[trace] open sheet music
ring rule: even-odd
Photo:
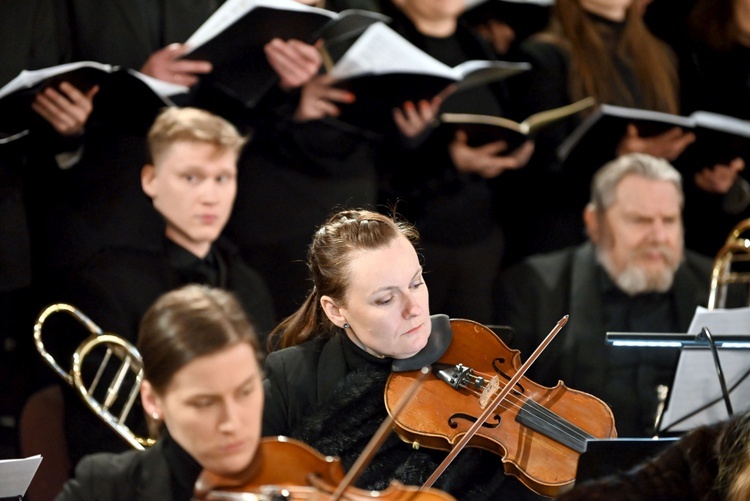
[[[41,454],[23,459],[16,459],[0,460],[0,498],[19,498],[25,494],[42,460]]]
[[[248,107],[255,106],[277,81],[278,77],[267,61],[263,47],[274,38],[285,40],[295,39],[311,44],[320,39],[334,43],[359,34],[372,23],[390,20],[387,16],[378,13],[354,9],[345,10],[339,13],[306,5],[293,0],[228,0],[193,33],[185,43],[189,50],[183,57],[196,60],[205,60],[212,63],[213,69],[211,73],[201,76],[201,80]]]
[[[714,361],[710,348],[706,347],[689,347],[682,350],[670,394],[669,402],[661,422],[660,431],[683,432],[702,425],[714,423],[728,418]],[[737,413],[750,409],[750,349],[728,349],[719,348],[718,352],[733,410]],[[723,334],[750,334],[750,308],[741,308],[709,310],[699,306],[689,329],[689,334],[698,334],[705,325],[716,339]]]
[[[259,8],[266,8],[279,11],[306,12],[330,19],[337,17],[335,12],[311,6],[292,0],[228,0],[219,7],[214,14],[195,31],[184,44],[195,49],[202,46],[211,40],[247,15],[251,10]]]
[[[80,61],[82,62],[69,63],[36,70],[24,70],[12,80],[0,89],[0,99],[24,89],[30,89],[41,83],[48,82],[57,77],[61,80],[68,80],[81,91],[85,92],[98,83],[100,73],[111,73],[114,69],[113,65],[104,64],[93,61]]]
[[[92,61],[81,61],[31,71],[25,70],[0,89],[0,144],[11,142],[28,134],[30,128],[42,121],[31,108],[36,95],[49,87],[59,88],[61,82],[67,82],[84,94],[97,85],[101,88],[95,102],[95,106],[104,106],[109,94],[109,101],[119,103],[118,107],[114,110],[119,122],[125,124],[134,122],[147,122],[155,117],[157,110],[165,106],[172,106],[171,96],[188,92],[187,87],[159,80],[134,70]]]
[[[697,111],[687,116],[634,108],[602,104],[591,113],[558,148],[557,155],[559,160],[573,166],[583,163],[581,160],[601,150],[613,151],[625,135],[629,124],[633,124],[641,137],[651,137],[664,133],[676,127],[695,134],[696,138],[672,164],[685,175],[691,176],[701,169],[719,164],[728,164],[737,157],[750,161],[750,122],[726,115],[703,111]]]
[[[383,23],[377,23],[367,28],[364,32],[330,71],[330,75],[337,80],[345,80],[370,75],[397,74],[423,75],[446,79],[446,85],[454,81],[461,89],[492,82],[527,70],[531,67],[527,63],[481,60],[470,60],[453,67],[448,66],[418,48]],[[417,80],[413,85],[420,85]]]
[[[531,67],[528,63],[483,60],[470,60],[453,67],[448,66],[424,52],[383,23],[375,23],[366,29],[337,62],[329,73],[336,81],[336,85],[352,92],[357,97],[354,103],[340,105],[341,112],[340,119],[363,129],[381,133],[392,127],[392,110],[403,105],[407,101],[431,100],[455,84],[455,92],[503,79],[527,70]]]
[[[441,124],[449,124],[457,129],[466,132],[469,146],[475,147],[496,141],[505,141],[510,152],[528,140],[533,140],[537,132],[548,125],[567,118],[588,108],[595,104],[594,99],[589,97],[565,106],[536,113],[519,122],[514,121],[506,117],[501,117],[464,113],[441,113],[440,118]]]

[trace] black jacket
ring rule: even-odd
[[[193,486],[201,469],[199,464],[171,439],[167,437],[145,451],[132,450],[119,454],[103,453],[87,456],[76,467],[75,476],[65,484],[61,493],[56,497],[56,501],[150,501],[154,500],[175,501],[187,501],[192,499]]]
[[[96,255],[91,262],[66,278],[50,302],[64,302],[72,304],[93,320],[103,331],[116,334],[136,344],[140,319],[153,302],[162,294],[189,283],[204,283],[194,277],[186,276],[172,267],[167,254],[165,241],[164,246],[148,250],[125,248],[107,249]],[[232,244],[222,238],[213,244],[218,254],[226,266],[226,279],[223,288],[233,292],[258,330],[261,346],[274,321],[273,307],[268,290],[259,276],[240,259]],[[101,451],[119,452],[125,449],[125,442],[118,437],[87,408],[73,391],[65,387],[66,432],[73,465],[84,455]],[[73,349],[84,339],[72,326],[50,323],[45,344],[65,358],[55,358],[68,361]]]
[[[745,416],[697,428],[688,433],[657,456],[626,472],[617,472],[607,477],[582,484],[559,498],[562,501],[571,501],[584,500],[588,501],[611,500],[635,501],[646,499],[656,499],[670,501],[715,501],[727,499],[726,485],[720,485],[718,475],[720,458],[723,453],[720,446],[724,435],[740,428],[742,420],[747,420]],[[733,461],[728,457],[722,458],[729,463],[743,461],[744,458],[737,456]],[[730,476],[722,481],[731,481],[735,478]],[[739,440],[746,445],[747,439]]]
[[[318,339],[269,354],[266,361],[264,435],[285,434],[304,441],[324,454],[338,456],[346,470],[351,467],[387,414],[383,399],[386,380],[390,371],[391,359],[376,359],[361,351],[343,334],[329,339]],[[534,499],[539,498],[514,479],[505,476],[499,456],[477,449],[463,450],[433,486],[448,492],[461,500]],[[406,485],[422,485],[445,457],[445,452],[425,449],[414,449],[393,433],[381,447],[361,476],[357,484],[361,488],[383,490],[395,479]]]

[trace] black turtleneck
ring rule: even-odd
[[[603,297],[605,325],[608,331],[631,332],[678,332],[678,320],[673,295],[671,290],[664,293],[652,292],[630,295],[619,289],[604,270],[600,268],[600,283]]]
[[[623,53],[619,48],[623,37],[626,25],[626,21],[614,21],[588,12],[587,14],[595,29],[602,39],[605,52],[611,55],[611,59],[616,71],[624,86],[630,94],[631,102],[627,102],[627,96],[623,96],[623,102],[613,103],[609,103],[619,105],[635,107],[644,107],[644,101],[642,85],[635,73],[632,60],[628,55]]]
[[[657,385],[671,386],[679,354],[679,348],[633,348],[608,346],[607,350],[608,356],[607,373],[598,396],[606,401],[619,403],[612,408],[619,423],[618,432],[623,436],[645,436],[651,432],[657,405]],[[616,286],[605,271],[599,267],[604,321],[607,332],[656,332],[671,333],[680,332],[673,290],[664,293],[652,292],[630,296]]]
[[[163,453],[171,475],[170,482],[172,494],[173,501],[188,501],[193,499],[194,487],[196,481],[202,469],[201,465],[191,456],[175,441],[168,434],[161,439],[163,443]]]
[[[353,342],[345,333],[341,333],[339,337],[341,341],[341,344],[347,371],[347,373],[356,370],[361,369],[362,367],[374,365],[384,367],[389,367],[393,359],[389,357],[378,357],[370,354],[362,349]]]
[[[226,265],[222,261],[214,246],[212,246],[207,255],[202,259],[196,256],[181,246],[168,239],[166,249],[170,267],[175,269],[180,278],[180,283],[197,283],[217,287],[226,288]]]

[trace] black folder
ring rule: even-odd
[[[160,109],[174,104],[169,97],[159,95],[141,78],[147,78],[133,70],[96,63],[85,62],[71,71],[61,71],[30,86],[21,88],[0,98],[0,144],[7,143],[25,137],[28,131],[41,127],[47,127],[46,123],[31,107],[36,95],[49,87],[57,87],[65,80],[82,92],[87,92],[97,84],[101,89],[95,97],[94,108],[106,119],[110,125],[128,133],[143,134],[147,131]],[[180,87],[170,84],[165,84],[176,89]],[[60,65],[61,69],[69,65]]]
[[[31,108],[32,103],[38,93],[49,87],[58,87],[63,81],[67,81],[83,93],[87,92],[96,85],[101,85],[114,69],[114,67],[91,62],[83,62],[74,65],[68,64],[59,66],[60,71],[38,82],[17,89],[0,98],[0,138],[10,139],[17,136],[37,124],[42,120]],[[23,72],[1,89],[0,93],[4,93],[10,89],[18,79],[22,79],[24,74],[29,72]],[[55,67],[44,70],[53,70]]]
[[[619,142],[626,133],[629,124],[634,124],[642,137],[652,137],[665,132],[674,127],[693,132],[696,136],[696,141],[687,147],[683,153],[672,164],[688,177],[706,167],[712,167],[717,164],[726,164],[739,157],[750,163],[750,122],[726,115],[702,111],[697,111],[687,116],[602,104],[584,120],[560,146],[557,151],[558,159],[573,169],[577,165],[587,165],[586,159],[592,156],[599,157],[597,153],[606,151],[614,153]]]
[[[650,458],[654,457],[667,447],[675,443],[677,437],[652,439],[648,438],[620,438],[587,440],[586,449],[579,457],[576,478],[576,484],[627,471]]]

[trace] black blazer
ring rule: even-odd
[[[105,249],[85,264],[61,279],[61,292],[56,292],[56,298],[74,305],[80,309],[104,330],[118,334],[132,342],[136,341],[140,320],[150,305],[162,294],[193,281],[188,277],[182,277],[178,271],[171,267],[165,246],[156,246],[149,250],[122,247]],[[228,240],[221,238],[214,243],[215,250],[226,265],[226,283],[224,288],[234,293],[257,329],[262,342],[274,324],[273,306],[266,286],[255,271],[240,258],[235,248]]]
[[[61,282],[62,286],[50,302],[67,302],[80,309],[105,331],[121,336],[135,344],[141,318],[151,304],[162,294],[191,282],[188,277],[183,277],[171,267],[165,249],[143,250],[124,248],[103,250],[88,264]],[[219,256],[226,264],[226,288],[235,294],[251,320],[256,326],[262,347],[266,336],[273,326],[274,316],[270,294],[261,278],[240,259],[234,248],[228,241],[221,239],[214,244]],[[65,387],[65,428],[69,443],[69,451],[73,464],[87,454],[104,451],[117,452],[124,450],[124,442],[93,414],[72,391]],[[51,323],[45,335],[49,351],[68,358],[83,338],[71,320],[71,324]]]
[[[121,500],[125,501],[140,500],[173,499],[170,483],[171,476],[167,462],[163,454],[161,442],[145,451],[130,451],[120,454],[105,453],[88,456],[81,461],[76,468],[75,477],[66,483],[55,501]]]
[[[201,466],[185,451],[180,448],[169,436],[165,436],[155,445],[143,451],[130,450],[121,454],[103,453],[87,456],[76,467],[75,476],[64,485],[61,493],[57,496],[56,501],[92,501],[96,500],[109,501],[149,501],[153,500],[176,501],[191,501],[195,482],[201,470]]]

